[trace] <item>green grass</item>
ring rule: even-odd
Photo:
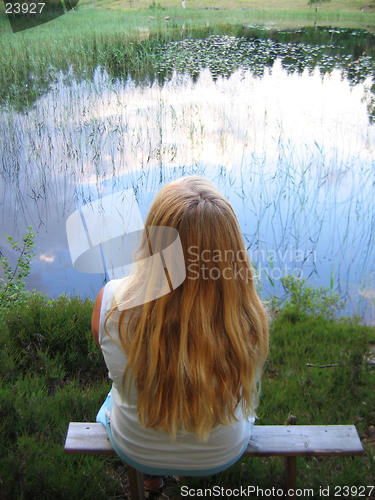
[[[150,8],[151,2],[137,0],[130,3],[104,0],[92,1],[81,0],[76,11],[68,13],[45,25],[13,34],[5,14],[4,5],[0,4],[0,101],[10,101],[23,106],[32,103],[52,82],[58,70],[65,72],[71,67],[77,77],[91,78],[93,70],[99,65],[105,67],[110,64],[114,65],[113,76],[125,75],[128,68],[143,70],[153,64],[153,47],[157,38],[176,39],[186,36],[204,36],[217,33],[228,33],[240,36],[244,34],[244,25],[264,25],[271,29],[326,25],[375,30],[375,9],[361,12],[361,3],[338,0],[323,4],[317,13],[305,1],[263,2],[255,1],[250,4],[240,0],[230,9],[224,8],[228,5],[223,2],[203,4],[187,0],[187,9],[180,8],[180,2],[175,1],[156,3],[155,8]]]
[[[63,455],[63,444],[69,421],[93,421],[98,410],[110,387],[104,363],[90,332],[92,301],[63,296],[51,301],[39,294],[34,294],[5,313],[6,326],[0,333],[0,499],[113,499],[126,492],[126,467],[117,457]],[[354,320],[333,320],[314,311],[313,302],[316,298],[297,288],[291,288],[290,299],[279,310],[272,323],[269,357],[265,369],[259,413],[259,424],[284,424],[290,412],[297,417],[297,424],[356,424],[368,455],[354,458],[300,459],[298,464],[297,487],[312,488],[318,491],[319,487],[374,484],[374,436],[371,443],[371,427],[375,419],[374,366],[364,363],[370,348],[375,342],[375,328],[362,326]],[[220,475],[203,478],[182,478],[179,486],[170,486],[167,492],[171,498],[179,498],[180,485],[203,488],[218,485],[225,487],[256,485],[263,488],[281,487],[283,483],[283,461],[277,458],[264,459],[245,458]],[[317,365],[336,364],[340,366],[327,368],[307,367],[307,363]],[[296,301],[297,291],[302,299]]]

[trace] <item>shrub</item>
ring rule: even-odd
[[[34,245],[34,234],[30,225],[28,231],[23,238],[22,245],[15,241],[12,237],[5,235],[13,250],[19,253],[16,266],[13,270],[8,261],[7,257],[0,253],[0,264],[4,272],[4,278],[0,278],[0,318],[2,312],[16,302],[22,302],[28,294],[24,289],[25,285],[25,278],[30,274],[30,263],[35,254],[31,252]]]

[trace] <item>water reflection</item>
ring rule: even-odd
[[[375,41],[370,33],[345,30],[326,29],[320,30],[306,29],[289,32],[274,30],[262,34],[262,30],[245,27],[246,37],[214,36],[199,40],[187,39],[168,43],[158,48],[155,57],[155,68],[160,82],[164,82],[176,70],[180,73],[190,74],[195,82],[203,68],[209,68],[214,79],[222,76],[229,77],[239,69],[249,71],[256,76],[263,77],[265,72],[278,61],[289,74],[301,74],[306,71],[312,73],[318,68],[321,75],[330,75],[335,68],[353,85],[363,83],[368,77],[372,78],[375,73]],[[375,118],[375,85],[368,87],[368,110],[370,122]]]
[[[184,175],[199,173],[211,179],[234,206],[252,259],[259,278],[263,296],[282,292],[279,278],[287,272],[295,272],[315,285],[332,286],[364,313],[367,321],[374,321],[373,297],[374,283],[374,206],[375,128],[368,120],[368,93],[373,83],[370,77],[353,86],[338,69],[324,75],[317,69],[300,73],[289,72],[278,58],[272,68],[265,68],[262,79],[245,69],[235,70],[228,78],[214,77],[208,68],[193,77],[175,72],[167,83],[138,86],[131,79],[126,82],[114,81],[105,72],[97,71],[92,82],[64,84],[63,79],[31,109],[23,113],[2,110],[0,118],[0,144],[2,152],[1,181],[1,249],[5,247],[3,233],[20,237],[30,224],[37,233],[37,256],[32,268],[30,286],[53,295],[66,291],[95,296],[105,276],[78,273],[72,267],[65,231],[65,221],[77,207],[121,189],[134,188],[143,220],[154,195],[164,183]]]

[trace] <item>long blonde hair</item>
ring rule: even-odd
[[[199,176],[190,176],[171,182],[162,188],[155,198],[145,222],[145,227],[164,226],[175,228],[181,241],[186,267],[186,278],[180,286],[163,296],[137,307],[121,311],[118,324],[119,338],[128,359],[123,378],[124,391],[127,377],[129,386],[134,379],[138,394],[138,413],[140,422],[147,427],[162,429],[174,438],[179,430],[186,430],[205,440],[215,425],[229,423],[236,419],[235,411],[240,406],[244,416],[254,415],[258,400],[258,385],[262,368],[268,353],[268,325],[266,312],[255,290],[251,265],[236,216],[230,204],[209,181]],[[140,264],[138,271],[132,275],[127,293],[131,294],[147,279]],[[148,248],[146,230],[138,253],[140,263]],[[116,310],[115,305],[105,320]]]

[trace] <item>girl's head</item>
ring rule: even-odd
[[[227,424],[235,418],[235,411],[239,405],[246,416],[254,412],[257,402],[257,384],[268,350],[268,328],[266,314],[255,290],[251,265],[236,216],[230,204],[207,179],[197,176],[181,178],[164,186],[156,196],[145,222],[145,228],[166,227],[175,229],[181,244],[183,261],[166,258],[164,264],[169,279],[176,271],[175,266],[184,266],[185,279],[181,284],[164,295],[141,306],[121,313],[119,325],[120,338],[128,358],[128,364],[124,372],[124,380],[130,374],[129,381],[134,377],[139,396],[138,401],[139,418],[143,424],[155,428],[161,428],[173,436],[181,429],[189,430],[204,439],[217,423]],[[138,255],[140,264],[151,253],[162,252],[163,238],[150,242],[146,230]],[[139,270],[133,277],[127,293],[134,293],[149,279],[143,271],[147,268],[140,265]]]
[[[167,226],[177,230],[184,254],[187,278],[200,281],[197,274],[198,268],[214,281],[229,279],[229,269],[226,273],[222,273],[228,265],[246,261],[249,265],[249,261],[239,225],[233,209],[229,203],[208,180],[198,176],[191,176],[182,178],[168,184],[160,190],[151,207],[145,223],[145,227],[160,226]],[[252,275],[250,266],[248,266],[248,279],[252,281]]]
[[[143,234],[143,239],[137,254],[138,266],[136,272],[137,277],[147,274],[148,297],[158,296],[151,288],[161,283],[156,264],[160,261],[147,259],[151,255],[163,255],[163,266],[171,280],[169,284],[184,281],[173,277],[186,276],[185,280],[177,294],[182,293],[186,289],[192,290],[196,293],[197,288],[211,289],[216,295],[219,291],[232,294],[249,284],[253,285],[253,275],[247,252],[236,216],[230,204],[207,179],[197,176],[182,178],[169,183],[159,191],[149,211],[145,224],[146,229]],[[170,246],[171,250],[164,251]]]

